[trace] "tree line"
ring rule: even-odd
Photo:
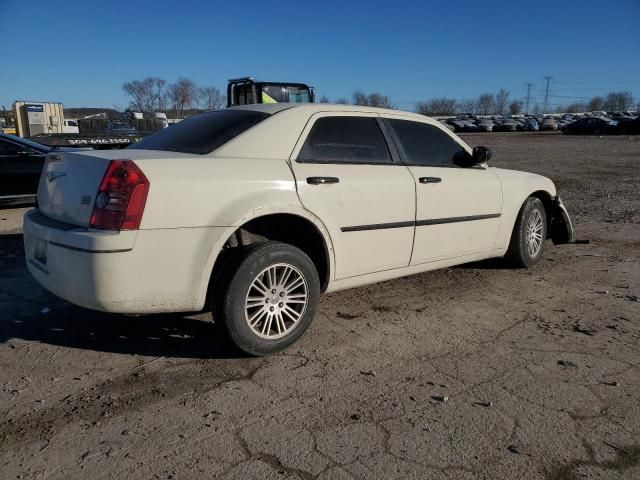
[[[489,92],[481,94],[475,99],[466,99],[462,100],[446,97],[437,97],[427,100],[415,102],[415,112],[430,116],[447,116],[459,114],[497,115],[531,113],[537,114],[546,113],[574,113],[603,110],[608,112],[619,111],[628,111],[634,107],[634,101],[633,94],[629,91],[610,92],[605,96],[595,96],[585,102],[576,102],[566,105],[559,105],[545,110],[543,105],[536,103],[530,106],[530,112],[525,112],[525,102],[519,99],[510,99],[511,93],[502,87],[495,94]],[[350,102],[343,98],[338,99],[333,103],[351,103],[356,105],[371,106],[392,109],[396,108],[390,97],[376,92],[368,94],[359,91],[355,91]],[[328,103],[331,101],[324,95],[320,100],[321,103]]]
[[[158,77],[147,77],[141,80],[134,80],[123,83],[122,90],[130,99],[130,109],[141,112],[168,112],[174,117],[183,118],[186,111],[199,107],[208,110],[214,110],[222,108],[226,101],[225,97],[216,86],[198,86],[193,80],[181,77],[174,83],[169,84],[166,80]]]
[[[557,105],[554,109],[545,108],[538,103],[531,105],[530,112],[525,112],[525,103],[519,99],[512,99],[509,90],[501,88],[494,94],[489,92],[481,94],[477,98],[460,100],[447,97],[437,97],[427,100],[415,102],[415,112],[430,116],[447,116],[461,113],[485,115],[497,115],[529,113],[537,114],[555,112],[560,113],[564,112],[571,113],[602,110],[607,111],[628,111],[634,106],[634,98],[630,91],[609,92],[606,96],[594,96],[589,101],[572,103],[567,105]],[[170,84],[164,79],[157,77],[147,77],[143,79],[125,82],[122,86],[123,92],[130,98],[130,108],[142,112],[166,112],[175,117],[182,118],[194,108],[209,110],[221,109],[226,103],[226,98],[218,88],[213,86],[198,86],[193,80],[182,77]],[[389,96],[377,92],[367,93],[356,89],[351,99],[337,98],[333,103],[359,105],[392,109],[396,108]],[[319,103],[331,103],[324,94],[320,99]]]

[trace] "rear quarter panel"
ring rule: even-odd
[[[306,218],[315,224],[324,237],[331,260],[331,271],[334,271],[333,247],[327,230],[321,221],[303,208],[298,198],[294,178],[287,161],[282,159],[224,158],[208,156],[169,159],[135,160],[150,181],[150,188],[140,230],[171,229],[193,229],[195,237],[201,229],[210,233],[200,238],[197,247],[198,252],[184,252],[184,260],[192,263],[194,277],[198,278],[198,305],[203,305],[210,274],[217,257],[224,244],[236,229],[251,219],[275,213],[290,213]],[[197,257],[198,261],[194,263],[191,259]]]
[[[256,209],[271,206],[287,205],[300,206],[295,189],[295,183],[287,161],[270,159],[215,158],[207,156],[195,158],[158,159],[150,160],[136,160],[150,181],[150,188],[140,229],[173,228],[189,228],[213,226],[230,226],[235,225],[250,212]]]

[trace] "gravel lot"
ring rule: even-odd
[[[544,261],[529,270],[511,270],[495,260],[415,276],[323,296],[317,318],[301,341],[284,353],[266,358],[242,358],[216,337],[207,314],[128,317],[89,312],[58,300],[37,286],[25,270],[20,229],[23,209],[0,210],[0,478],[270,478],[492,479],[639,479],[640,471],[640,137],[579,138],[553,134],[466,134],[468,143],[494,148],[493,165],[545,174],[555,181],[576,225],[577,238],[591,240],[588,245],[547,246]]]

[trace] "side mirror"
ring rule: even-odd
[[[492,156],[492,150],[486,147],[482,146],[478,146],[473,149],[472,156],[473,160],[473,164],[476,165],[488,162]]]

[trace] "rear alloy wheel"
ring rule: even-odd
[[[303,274],[295,266],[285,263],[280,263],[268,267],[258,274],[250,286],[245,301],[245,319],[255,334],[262,338],[269,339],[276,339],[286,336],[298,325],[306,310],[308,302],[308,286]]]
[[[240,261],[226,289],[226,293],[220,300],[219,308],[213,310],[216,321],[220,320],[233,343],[244,352],[253,355],[264,355],[276,352],[285,348],[293,343],[306,331],[314,316],[320,290],[318,274],[314,264],[308,256],[298,248],[285,244],[273,242],[267,242],[251,246]]]
[[[530,267],[539,261],[542,256],[543,248],[547,233],[547,222],[545,209],[540,199],[533,197],[529,197],[525,202],[520,211],[515,224],[509,248],[506,257],[514,267]]]

